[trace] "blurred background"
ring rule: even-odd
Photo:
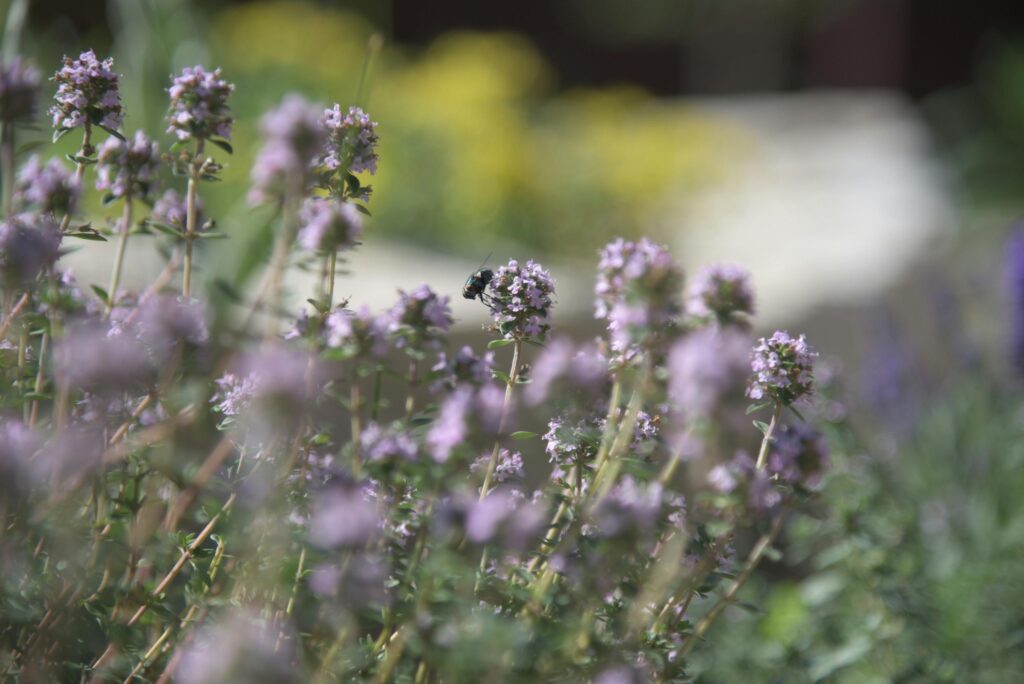
[[[250,166],[260,142],[259,116],[291,90],[323,103],[359,104],[379,123],[380,157],[364,245],[353,255],[337,291],[379,311],[422,281],[451,296],[465,339],[478,335],[487,310],[458,296],[465,277],[491,253],[489,264],[534,257],[551,268],[558,284],[557,327],[581,337],[593,332],[591,289],[597,250],[611,238],[648,236],[669,245],[690,271],[710,262],[735,262],[751,270],[758,295],[757,330],[784,327],[807,333],[837,378],[829,406],[839,467],[827,493],[838,513],[793,530],[787,543],[805,552],[797,566],[774,567],[762,587],[771,617],[734,615],[717,629],[734,631],[736,645],[702,661],[700,681],[796,681],[1024,682],[1024,426],[1024,410],[1008,343],[1024,294],[1008,292],[1003,245],[1024,204],[1024,4],[1016,0],[522,0],[512,3],[431,0],[268,2],[153,0],[47,0],[28,3],[21,49],[49,73],[62,55],[90,48],[115,57],[128,114],[125,127],[162,135],[169,75],[195,63],[219,67],[236,86],[234,149],[219,187],[205,188],[203,200],[231,239],[210,243],[200,262],[208,284],[220,277],[242,288],[270,248],[270,216],[245,203]],[[105,283],[111,257],[92,243],[73,257],[80,280]],[[128,267],[128,285],[144,283],[158,261],[153,249],[137,239]],[[98,222],[111,221],[94,197],[92,212]],[[296,305],[310,288],[294,280]],[[381,49],[368,61],[373,35],[381,37]],[[370,86],[355,100],[364,69]]]

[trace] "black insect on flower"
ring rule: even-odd
[[[477,298],[489,308],[493,308],[493,301],[490,295],[486,294],[486,288],[493,278],[494,274],[492,270],[484,267],[491,254],[489,254],[480,267],[468,277],[464,285],[462,293],[464,298],[473,300]]]

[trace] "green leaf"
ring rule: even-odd
[[[57,143],[61,139],[73,130],[73,128],[61,128],[63,129],[58,129],[53,133],[52,140],[53,143]]]
[[[750,414],[760,410],[768,407],[772,405],[772,402],[763,402],[761,403],[753,404],[749,406],[746,410],[746,415],[750,415]]]
[[[505,338],[493,340],[487,344],[487,349],[494,349],[504,347],[509,345],[514,344],[514,340]]]
[[[213,138],[210,138],[208,141],[227,152],[229,154],[233,154],[233,148],[231,144],[225,140]]]
[[[768,429],[768,424],[762,421],[753,421],[754,426],[763,434],[766,434]]]
[[[510,434],[510,437],[515,440],[521,440],[530,439],[538,436],[538,433],[524,430],[520,430]]]
[[[510,384],[510,379],[509,375],[505,372],[500,370],[492,370],[492,375],[494,378],[502,380],[506,384]]]
[[[368,208],[361,204],[353,202],[353,206],[360,212],[368,216],[372,216]]]
[[[94,231],[81,231],[69,233],[67,236],[89,241],[97,241],[106,242],[107,240],[105,237]]]
[[[788,405],[787,408],[795,414],[800,421],[806,422],[806,420],[799,410],[798,410],[792,405]]]
[[[158,231],[181,239],[185,239],[185,234],[177,228],[168,224],[151,220],[147,220],[146,225]]]
[[[196,237],[202,240],[209,240],[226,239],[229,237],[226,233],[220,232],[204,232],[202,233],[197,233]]]
[[[326,306],[312,298],[308,298],[306,301],[311,304],[318,313],[323,314],[328,310]]]
[[[116,130],[102,124],[97,124],[98,127],[105,131],[110,135],[122,141],[126,141],[126,139],[123,134],[122,134]]]
[[[101,203],[104,207],[108,206],[118,199],[114,194],[110,193],[104,195],[101,201]]]
[[[94,284],[90,286],[94,292],[101,300],[105,304],[109,304],[110,302],[108,293],[105,289],[97,285]]]

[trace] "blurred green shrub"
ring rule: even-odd
[[[1024,404],[1018,391],[1000,390],[980,381],[965,381],[927,410],[914,435],[892,460],[878,460],[850,451],[829,482],[823,497],[835,511],[825,520],[802,519],[790,529],[786,558],[798,559],[795,565],[779,569],[781,580],[760,588],[767,615],[733,614],[718,625],[714,653],[702,654],[700,682],[901,682],[910,684],[942,682],[1003,683],[1024,681],[1024,469]]]

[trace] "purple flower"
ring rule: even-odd
[[[812,390],[814,360],[817,355],[809,346],[804,335],[796,339],[791,338],[787,332],[777,331],[769,338],[762,338],[754,349],[751,364],[753,375],[750,380],[746,396],[756,400],[770,399],[781,404],[788,405],[810,394]]]
[[[667,365],[669,372],[668,397],[673,410],[685,421],[709,417],[723,396],[727,396],[733,388],[742,391],[748,371],[750,342],[748,337],[735,329],[702,328],[684,337],[671,348]]]
[[[496,328],[504,337],[512,339],[544,339],[550,328],[550,312],[556,285],[547,271],[531,259],[522,267],[514,258],[497,270],[489,285],[492,302],[492,313]]]
[[[499,452],[495,470],[492,477],[492,481],[494,485],[519,482],[523,479],[525,472],[521,453],[502,448]],[[474,474],[483,476],[488,468],[491,457],[491,452],[484,452],[470,466],[470,471]]]
[[[67,334],[56,345],[54,354],[55,372],[66,379],[71,386],[102,395],[141,389],[155,378],[155,371],[143,346],[129,335],[114,334],[104,325],[86,321],[70,325]]]
[[[772,449],[769,453],[766,468],[768,473],[777,477],[779,481],[806,487],[817,486],[830,461],[828,444],[822,434],[808,425],[801,423],[785,426],[777,433],[772,444]]]
[[[80,186],[75,177],[58,159],[53,158],[44,163],[34,154],[20,170],[16,187],[16,198],[20,204],[34,207],[43,213],[54,214],[73,213],[77,206],[80,193]]]
[[[0,275],[8,286],[23,286],[34,281],[39,274],[53,267],[58,257],[61,240],[59,229],[50,218],[30,214],[14,215],[0,225]]]
[[[204,627],[184,649],[180,665],[174,679],[182,684],[263,684],[278,683],[285,684],[302,681],[301,671],[293,666],[294,650],[288,645],[294,643],[294,638],[280,638],[283,627],[276,623],[271,624],[255,615],[236,610],[211,625]]]
[[[363,231],[362,216],[353,204],[324,198],[309,198],[305,202],[300,213],[301,227],[298,234],[298,242],[302,248],[312,251],[330,252],[345,248],[351,248],[355,246]]]
[[[309,526],[309,537],[314,544],[325,549],[334,549],[345,546],[351,547],[362,545],[374,538],[380,530],[381,518],[377,505],[365,497],[360,487],[353,485],[331,487],[319,496],[314,505]]]
[[[52,78],[58,85],[54,98],[57,103],[49,109],[54,129],[69,130],[87,123],[100,126],[110,130],[120,129],[123,123],[123,110],[119,94],[118,76],[113,70],[113,58],[108,58],[100,62],[92,50],[88,50],[75,59],[65,56],[61,67]]]
[[[36,115],[38,96],[40,88],[41,76],[38,69],[18,56],[14,56],[7,64],[0,63],[0,121],[11,123],[31,120]]]
[[[594,399],[609,383],[608,360],[595,345],[588,345],[578,348],[567,338],[560,338],[550,342],[537,358],[532,368],[530,384],[525,388],[524,397],[529,404],[536,405],[552,397],[563,397],[567,394],[581,394],[588,399]]]
[[[323,139],[323,131],[320,125],[318,108],[295,93],[286,96],[280,105],[262,116],[261,127],[266,141],[255,159],[251,174],[253,185],[249,193],[249,202],[256,203],[282,198],[286,194],[302,193],[312,180],[312,168]]]
[[[783,495],[770,473],[765,469],[757,469],[753,460],[746,452],[739,451],[729,463],[716,465],[708,474],[708,481],[712,488],[722,494],[731,494],[736,493],[744,495],[743,500],[750,509],[761,514],[775,508],[782,502]]]
[[[546,523],[546,510],[541,504],[525,500],[507,489],[498,488],[483,499],[470,504],[465,516],[465,534],[468,541],[477,544],[497,543],[508,551],[519,552],[532,547],[538,541]]]
[[[159,360],[170,360],[173,351],[183,344],[198,346],[203,345],[209,340],[209,331],[205,316],[201,306],[197,301],[186,302],[169,295],[158,295],[149,299],[141,306],[136,327],[137,337],[143,344]]]
[[[187,199],[173,189],[168,189],[156,200],[150,215],[149,220],[184,231],[186,227],[187,215]],[[204,208],[201,198],[196,196],[196,222],[197,230],[203,228],[205,223],[203,218]]]
[[[469,428],[467,414],[472,410],[474,392],[469,387],[463,387],[456,390],[446,398],[442,404],[438,415],[426,437],[427,444],[435,461],[442,463],[447,461],[455,447],[463,443],[467,437]]]
[[[743,317],[754,314],[754,296],[750,281],[750,275],[746,270],[738,266],[728,264],[707,266],[698,273],[691,287],[691,295],[695,314],[702,316],[712,315],[720,322],[743,321]]]
[[[469,346],[464,346],[450,359],[446,352],[440,352],[437,363],[431,369],[439,377],[431,385],[431,392],[438,393],[447,388],[454,388],[464,384],[474,387],[478,387],[491,380],[494,367],[494,352],[489,351],[479,358]]]
[[[174,134],[179,141],[208,139],[212,137],[230,139],[233,119],[227,102],[235,87],[221,78],[221,70],[206,71],[202,66],[185,67],[179,76],[173,78],[169,89],[170,103],[167,117],[168,125],[167,132]]]
[[[316,398],[322,379],[321,368],[314,357],[305,351],[279,343],[242,358],[234,371],[224,374],[216,382],[217,388],[211,400],[216,410],[229,418],[246,414],[251,407],[259,410],[256,418],[261,425],[273,420],[290,418],[301,414]]]
[[[318,160],[318,164],[332,171],[341,169],[354,173],[368,171],[372,174],[376,174],[378,158],[376,151],[378,140],[376,129],[377,124],[360,108],[353,106],[343,113],[339,104],[335,104],[332,108],[324,111],[321,120],[323,128],[326,132],[326,142]]]
[[[396,335],[397,340],[396,345],[400,348],[408,347],[412,349],[418,349],[424,345],[435,347],[439,346],[443,336],[449,329],[453,322],[448,297],[439,295],[424,283],[409,293],[399,289],[399,299],[390,312],[390,332]]]
[[[387,332],[390,324],[388,318],[375,316],[364,306],[355,312],[345,309],[337,309],[329,314],[325,322],[325,340],[328,347],[340,349],[349,357],[366,357],[383,358],[387,352]]]
[[[249,409],[256,394],[257,380],[256,375],[240,375],[229,372],[224,374],[215,381],[216,389],[211,399],[215,411],[227,417],[235,417],[241,415]]]
[[[1010,328],[1009,335],[1009,350],[1011,364],[1020,375],[1024,377],[1024,225],[1014,230],[1007,241],[1005,251],[1006,267],[1006,280],[1010,306],[1009,317]]]
[[[595,287],[596,302],[595,317],[607,321],[612,349],[620,355],[619,361],[629,361],[639,350],[652,344],[667,326],[671,325],[682,310],[681,295],[683,280],[682,272],[666,248],[643,239],[638,242],[626,241],[620,238],[606,246],[601,253],[598,278]]]
[[[599,536],[607,538],[616,537],[628,534],[637,535],[644,535],[651,532],[657,523],[662,504],[662,486],[657,483],[641,484],[630,476],[626,476],[609,491],[608,495],[597,504],[593,512],[595,526]]]
[[[415,461],[418,455],[418,448],[416,442],[406,433],[397,427],[386,428],[376,423],[369,423],[365,428],[361,437],[362,456],[369,462]]]
[[[133,137],[126,141],[113,137],[108,138],[100,147],[98,153],[96,186],[98,190],[105,191],[115,197],[124,197],[129,194],[141,199],[148,197],[158,178],[160,159],[158,144],[149,138],[141,131],[137,131]]]

